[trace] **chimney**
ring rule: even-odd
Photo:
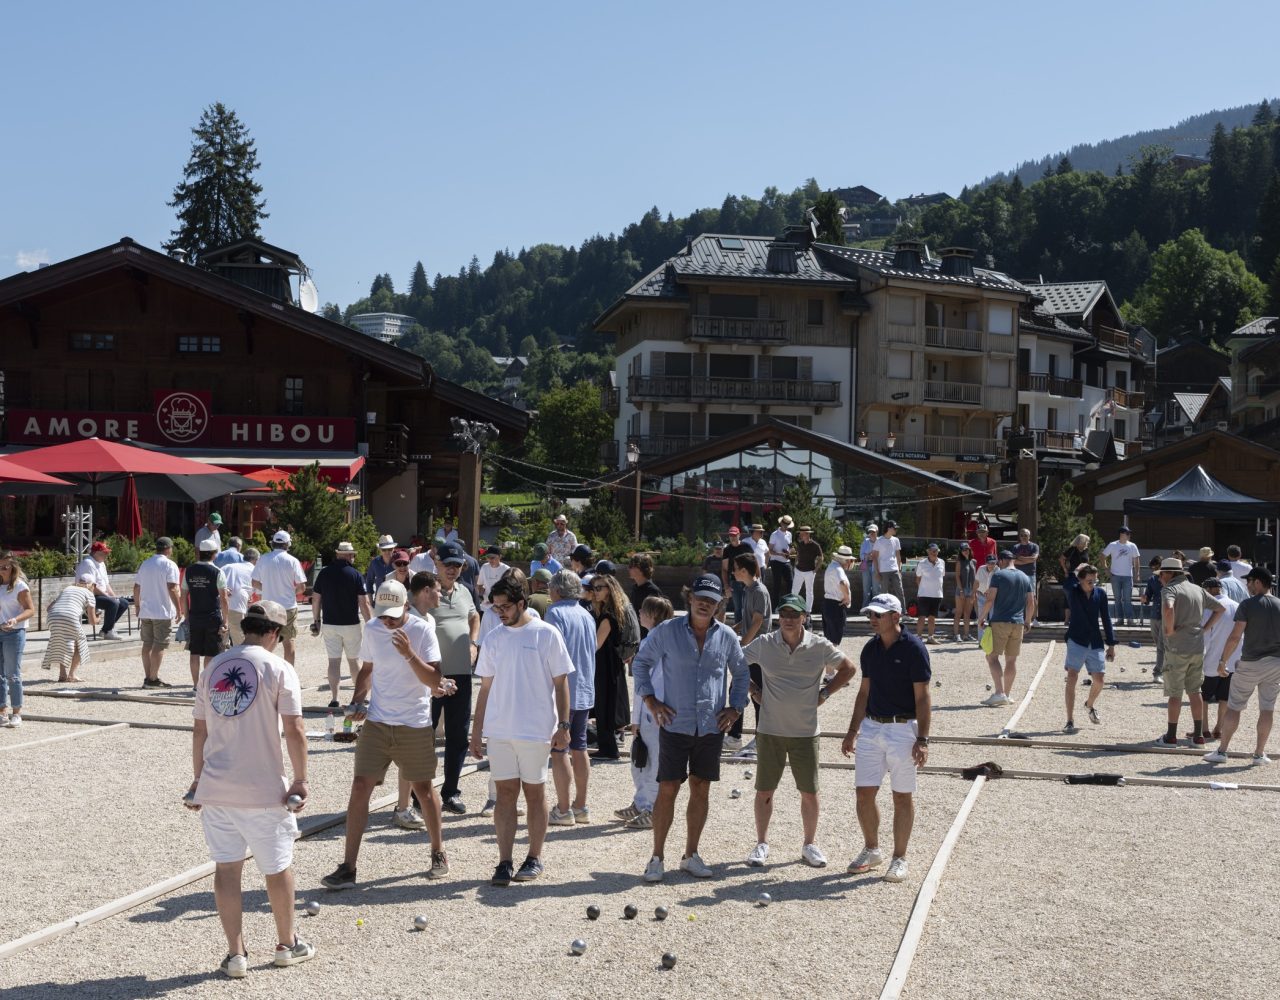
[[[902,240],[895,244],[893,263],[893,268],[905,270],[922,270],[924,245],[921,241],[909,240]]]
[[[941,260],[940,269],[943,274],[955,277],[974,277],[973,260],[975,256],[975,250],[959,247],[947,247],[940,250]]]
[[[816,229],[811,225],[788,225],[779,239],[795,245],[800,249],[807,249],[815,239]]]
[[[692,254],[693,244],[694,242],[693,237],[690,236],[686,238],[686,246],[685,250],[686,256],[690,256]]]
[[[796,257],[801,248],[795,243],[779,240],[775,240],[768,245],[766,266],[768,271],[781,274],[799,272]]]

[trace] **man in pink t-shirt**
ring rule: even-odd
[[[296,936],[294,925],[294,877],[291,868],[294,842],[298,832],[294,813],[304,807],[308,798],[306,738],[299,681],[292,665],[274,653],[289,617],[279,603],[264,601],[248,606],[241,623],[245,642],[211,659],[198,678],[194,709],[193,756],[195,776],[183,804],[202,813],[205,838],[215,865],[214,897],[229,949],[220,969],[231,978],[244,978],[249,962],[243,936],[241,887],[245,850],[250,850],[263,876],[279,937],[273,964],[284,968],[308,960],[316,949]],[[294,778],[291,785],[285,777],[281,741],[282,731]],[[292,812],[286,804],[296,796]]]

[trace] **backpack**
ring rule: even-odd
[[[624,663],[630,661],[638,651],[641,640],[640,624],[635,610],[629,602],[625,606],[625,621],[619,623],[619,656]]]

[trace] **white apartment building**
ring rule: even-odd
[[[417,321],[415,317],[404,314],[378,312],[374,313],[355,314],[351,319],[351,323],[361,332],[387,343],[393,343],[410,329]]]

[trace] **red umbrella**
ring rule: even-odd
[[[133,475],[129,475],[125,480],[123,493],[119,502],[117,522],[117,532],[134,542],[143,534],[143,527],[140,513],[135,479]]]
[[[0,483],[25,483],[64,486],[74,485],[64,480],[59,479],[34,470],[30,467],[17,463],[10,457],[0,457]]]

